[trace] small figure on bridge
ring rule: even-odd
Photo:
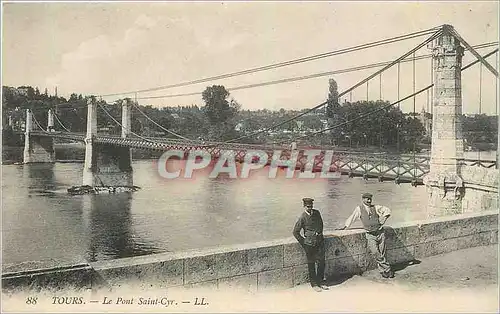
[[[366,232],[365,236],[366,236],[368,248],[375,257],[379,271],[384,278],[394,278],[394,273],[386,259],[385,232],[383,226],[386,221],[389,217],[391,213],[390,209],[384,206],[378,205],[372,205],[372,199],[373,195],[369,193],[364,193],[362,196],[362,204],[356,207],[351,215],[346,221],[344,227],[337,229],[339,230],[343,230],[349,227],[352,223],[358,219],[360,219]]]
[[[323,221],[320,212],[313,208],[314,199],[310,198],[302,198],[304,211],[298,219],[294,227],[293,232],[294,236],[304,249],[306,254],[308,266],[309,280],[311,285],[315,291],[320,292],[323,290],[328,290],[328,287],[324,283],[325,257],[325,250],[323,232]],[[301,230],[303,230],[304,236],[301,235]],[[317,265],[317,272],[316,269],[316,263]]]

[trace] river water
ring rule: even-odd
[[[68,187],[81,184],[83,163],[30,164],[26,165],[2,165],[2,263],[12,265],[47,261],[80,262],[111,259],[156,253],[255,242],[290,237],[294,223],[302,211],[302,196],[315,198],[315,207],[321,211],[326,230],[340,226],[360,201],[361,192],[370,192],[374,194],[374,203],[389,206],[393,213],[388,223],[423,219],[427,198],[425,186],[413,187],[409,184],[396,185],[392,182],[379,182],[375,179],[350,178],[343,176],[339,179],[286,179],[283,172],[273,179],[268,179],[268,169],[254,170],[248,179],[232,179],[225,177],[210,179],[207,173],[198,172],[193,179],[165,179],[160,177],[153,161],[133,161],[134,183],[142,188],[139,192],[109,195],[86,195],[70,196],[65,192]]]

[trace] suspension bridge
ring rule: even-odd
[[[280,150],[280,160],[291,160],[297,169],[304,169],[311,161],[301,154],[304,150],[313,148],[319,151],[312,165],[313,172],[324,168],[324,163],[329,162],[328,170],[342,172],[350,176],[377,177],[380,181],[390,179],[397,183],[410,182],[415,185],[424,184],[428,187],[431,207],[457,211],[467,188],[474,186],[485,193],[496,194],[496,187],[471,181],[461,176],[468,167],[487,169],[498,169],[498,160],[465,159],[460,118],[462,111],[462,91],[461,72],[477,64],[492,73],[495,80],[498,81],[498,72],[486,59],[498,52],[498,47],[483,56],[475,50],[484,47],[469,45],[451,25],[445,25],[431,29],[340,50],[333,52],[202,79],[125,93],[101,95],[99,101],[95,96],[87,100],[87,133],[71,132],[53,111],[49,109],[46,129],[35,119],[30,109],[26,110],[24,163],[54,162],[53,138],[82,142],[86,148],[83,184],[93,186],[104,184],[125,186],[132,185],[131,149],[153,150],[157,151],[180,150],[187,152],[200,150],[208,152],[213,158],[220,158],[223,153],[230,151],[240,161],[244,160],[247,153],[257,150],[267,153],[268,165],[276,158],[275,151]],[[307,139],[335,129],[352,122],[369,119],[406,100],[413,99],[415,113],[415,97],[424,92],[431,92],[432,130],[431,156],[411,154],[370,154],[365,152],[335,151],[331,156],[327,153],[334,150],[330,145],[313,147],[300,145],[293,150],[288,143],[281,142],[263,145],[243,144],[238,141],[267,132],[327,105],[325,101],[295,116],[258,131],[226,141],[216,142],[192,140],[165,128],[143,113],[137,104],[137,99],[146,99],[155,97],[137,97],[137,94],[174,87],[200,83],[263,71],[347,53],[351,53],[376,46],[419,37],[428,36],[424,41],[394,60],[356,67],[351,70],[378,68],[375,72],[340,93],[338,97],[352,96],[353,91],[366,85],[368,101],[368,83],[377,78],[382,86],[381,76],[391,68],[397,68],[397,100],[382,108],[363,113],[349,121],[339,122],[322,130],[295,137],[291,142],[303,143]],[[131,113],[133,107],[158,127],[177,138],[146,137],[131,131]],[[415,85],[415,60],[420,58],[431,58],[431,84],[417,91]],[[122,130],[121,136],[102,135],[97,132],[97,109],[103,110]],[[105,107],[102,98],[132,93],[136,95],[136,102],[128,98],[121,100],[122,112],[121,123],[114,118]],[[400,96],[400,63],[413,62],[413,92],[405,96]],[[262,86],[342,73],[349,70],[337,70],[306,76],[230,88],[232,90]],[[465,49],[475,57],[475,62],[462,66],[462,59]],[[414,53],[425,46],[433,53],[417,57]],[[66,131],[55,131],[54,117],[60,125]]]

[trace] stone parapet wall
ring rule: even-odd
[[[140,289],[178,287],[191,288],[195,287],[218,288],[235,288],[247,290],[255,290],[288,288],[307,282],[307,264],[302,247],[292,238],[275,241],[229,246],[177,253],[165,253],[89,263],[92,272],[86,281],[80,280],[84,287],[104,284],[112,288],[125,286]],[[387,257],[391,264],[407,262],[434,255],[472,247],[498,243],[498,211],[435,218],[430,220],[397,224],[386,227]],[[325,232],[326,258],[326,275],[330,277],[353,274],[376,268],[376,263],[367,250],[365,235],[361,229]],[[16,280],[14,274],[4,274],[2,280],[4,284]],[[31,285],[37,280],[35,276],[31,276]],[[54,282],[57,276],[55,272]]]
[[[495,168],[487,168],[475,166],[464,166],[461,170],[461,175],[464,181],[465,191],[462,201],[462,210],[465,212],[492,210],[499,207],[498,190],[498,186],[500,174],[499,170]]]

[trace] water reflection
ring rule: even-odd
[[[49,195],[53,194],[47,190],[53,190],[56,188],[57,184],[55,177],[54,164],[50,163],[34,163],[32,164],[24,164],[22,168],[23,172],[23,176],[26,182],[30,182],[27,186],[29,194],[38,194],[51,196]]]
[[[118,194],[88,195],[82,195],[82,214],[89,238],[87,257],[88,261],[93,261],[114,258],[119,258],[150,254],[160,252],[155,246],[141,239],[134,231],[134,224],[131,212],[131,203],[132,195],[128,193],[122,193]]]

